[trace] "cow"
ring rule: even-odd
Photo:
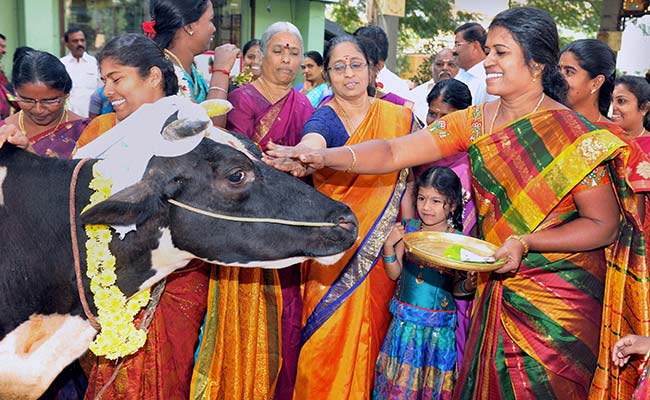
[[[72,238],[69,213],[70,185],[74,169],[80,161],[43,158],[8,144],[0,148],[0,305],[0,398],[35,398],[42,394],[60,371],[84,353],[97,333],[84,313],[76,283],[71,242],[75,240],[79,245],[84,292],[88,299],[90,311],[97,315],[85,273],[86,239],[84,224],[105,224],[113,226],[136,226],[122,237],[115,230],[109,247],[116,260],[117,285],[127,297],[152,286],[194,258],[225,265],[277,268],[294,264],[310,257],[329,263],[335,262],[357,239],[357,220],[347,205],[333,201],[299,180],[266,165],[258,159],[225,144],[204,138],[193,150],[180,156],[151,158],[141,179],[80,214],[93,192],[88,187],[93,175],[93,164],[102,161],[90,160],[80,168],[74,193],[76,237]],[[230,216],[308,222],[318,226],[295,226],[275,221],[237,221],[215,218],[216,214]]]

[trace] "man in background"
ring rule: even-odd
[[[73,82],[73,86],[70,95],[68,108],[73,112],[83,117],[88,117],[89,111],[90,98],[97,88],[101,86],[101,81],[97,62],[95,58],[86,52],[86,39],[84,33],[78,28],[72,27],[67,30],[64,35],[64,43],[71,53],[61,58],[61,60]]]
[[[378,49],[378,61],[376,66],[379,71],[376,80],[377,86],[386,93],[392,93],[405,99],[409,99],[409,89],[408,82],[391,71],[385,66],[385,62],[388,57],[389,42],[386,34],[383,29],[375,25],[368,25],[357,29],[353,34],[355,36],[365,37],[376,45]]]
[[[475,105],[498,98],[486,93],[486,74],[484,66],[484,61],[486,57],[485,50],[486,33],[484,28],[479,24],[475,22],[469,22],[458,27],[455,31],[455,38],[454,53],[457,57],[459,65],[462,69],[455,78],[468,86],[472,95],[472,104]]]
[[[415,115],[420,121],[425,122],[429,106],[426,100],[428,94],[436,83],[448,79],[454,78],[459,73],[459,67],[455,56],[452,49],[444,48],[435,55],[432,65],[432,79],[418,86],[410,91],[409,98],[415,105],[413,110]]]

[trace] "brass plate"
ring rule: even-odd
[[[498,260],[492,263],[459,261],[447,258],[443,255],[448,246],[456,244],[480,256],[487,257],[492,256],[498,248],[498,246],[482,240],[467,236],[456,234],[441,232],[432,232],[422,231],[405,234],[404,241],[406,249],[414,257],[425,262],[448,268],[467,271],[488,272],[498,269],[505,264],[505,260]]]

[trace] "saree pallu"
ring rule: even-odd
[[[596,366],[606,265],[604,251],[596,251],[569,254],[531,253],[523,260],[517,273],[511,276],[481,274],[473,317],[463,363],[454,393],[455,399],[583,399],[587,397],[590,383]],[[601,164],[617,155],[625,144],[609,132],[598,128],[585,119],[568,110],[547,110],[528,115],[489,135],[480,135],[468,146],[472,166],[474,194],[478,210],[480,231],[485,240],[500,246],[512,234],[522,234],[550,229],[579,217],[571,193]]]
[[[645,232],[650,232],[650,203],[647,198],[650,187],[650,136],[630,140],[625,138],[625,132],[617,126],[611,123],[600,124],[618,136],[628,144],[630,152],[627,160],[615,160],[612,166],[618,173],[613,174],[619,195],[619,203],[625,218],[617,243],[607,249],[608,258],[612,260],[607,271],[603,317],[598,365],[592,384],[589,398],[594,400],[617,399],[631,399],[638,378],[637,369],[641,361],[633,356],[627,365],[619,368],[611,362],[611,353],[614,343],[623,336],[630,334],[650,336],[650,310],[647,305],[650,298],[650,269],[648,265],[648,244],[645,237]],[[645,221],[640,220],[639,208],[645,209]]]
[[[217,266],[211,273],[207,311],[203,333],[193,374],[190,398],[195,399],[291,399],[297,366],[301,310],[299,266],[292,266],[279,270]],[[252,85],[247,85],[232,92],[229,98],[235,107],[228,116],[228,128],[252,138],[264,149],[269,140],[289,146],[299,144],[302,127],[313,111],[305,96],[294,90],[272,106]]]
[[[264,149],[270,140],[277,144],[288,146],[294,146],[301,141],[302,128],[314,110],[306,96],[292,88],[288,94],[272,105],[253,85],[249,84],[235,90],[229,94],[228,99],[235,107],[229,112],[226,128],[249,137]]]
[[[397,218],[400,201],[406,185],[406,170],[384,175],[356,175],[328,169],[324,169],[313,174],[314,186],[325,195],[349,205],[359,220],[359,237],[356,243],[335,265],[325,266],[311,260],[303,264],[303,315],[304,323],[301,340],[302,345],[298,362],[298,373],[294,394],[294,399],[367,399],[371,396],[374,378],[374,366],[391,318],[388,307],[396,284],[385,273],[383,262],[379,256],[383,244]],[[412,115],[409,110],[376,99],[358,129],[351,135],[346,144],[353,144],[376,138],[388,139],[408,134],[411,128]]]
[[[85,399],[95,399],[100,391],[104,390],[102,399],[145,399],[150,400],[187,399],[189,395],[195,349],[198,341],[198,334],[205,314],[210,264],[197,260],[192,260],[185,268],[169,275],[147,333],[147,339],[143,347],[134,354],[124,358],[124,363],[120,366],[115,362],[87,353],[82,363],[88,375],[88,387]],[[95,118],[84,131],[78,141],[78,147],[82,147],[108,130],[116,124],[115,113],[110,113]],[[134,320],[138,326],[145,313],[143,308]],[[117,375],[109,386],[103,389],[105,385],[111,381],[113,373]]]

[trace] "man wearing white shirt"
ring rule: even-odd
[[[486,57],[484,49],[485,45],[486,35],[485,29],[479,24],[474,22],[470,22],[462,25],[455,30],[455,35],[454,54],[457,56],[459,65],[462,69],[455,78],[468,86],[472,95],[472,104],[475,105],[498,98],[499,97],[487,94],[486,89],[486,72],[483,64]]]
[[[385,61],[388,57],[388,51],[389,45],[387,36],[383,29],[375,25],[369,25],[359,28],[354,32],[354,36],[363,36],[374,42],[377,46],[379,51],[379,57],[376,68],[379,72],[376,79],[378,85],[384,92],[395,94],[405,99],[409,98],[409,90],[408,82],[389,70],[385,65]]]
[[[448,79],[454,78],[459,73],[459,68],[456,57],[453,54],[453,49],[444,48],[435,55],[432,66],[432,79],[418,86],[410,91],[409,95],[409,99],[414,102],[414,113],[424,124],[429,107],[429,105],[426,100],[427,96],[432,89],[435,83]]]
[[[73,84],[69,100],[69,110],[83,117],[88,117],[90,98],[97,88],[101,86],[101,82],[97,60],[86,52],[86,41],[84,33],[78,28],[69,28],[64,35],[65,46],[70,50],[70,54],[60,58],[72,80]]]

